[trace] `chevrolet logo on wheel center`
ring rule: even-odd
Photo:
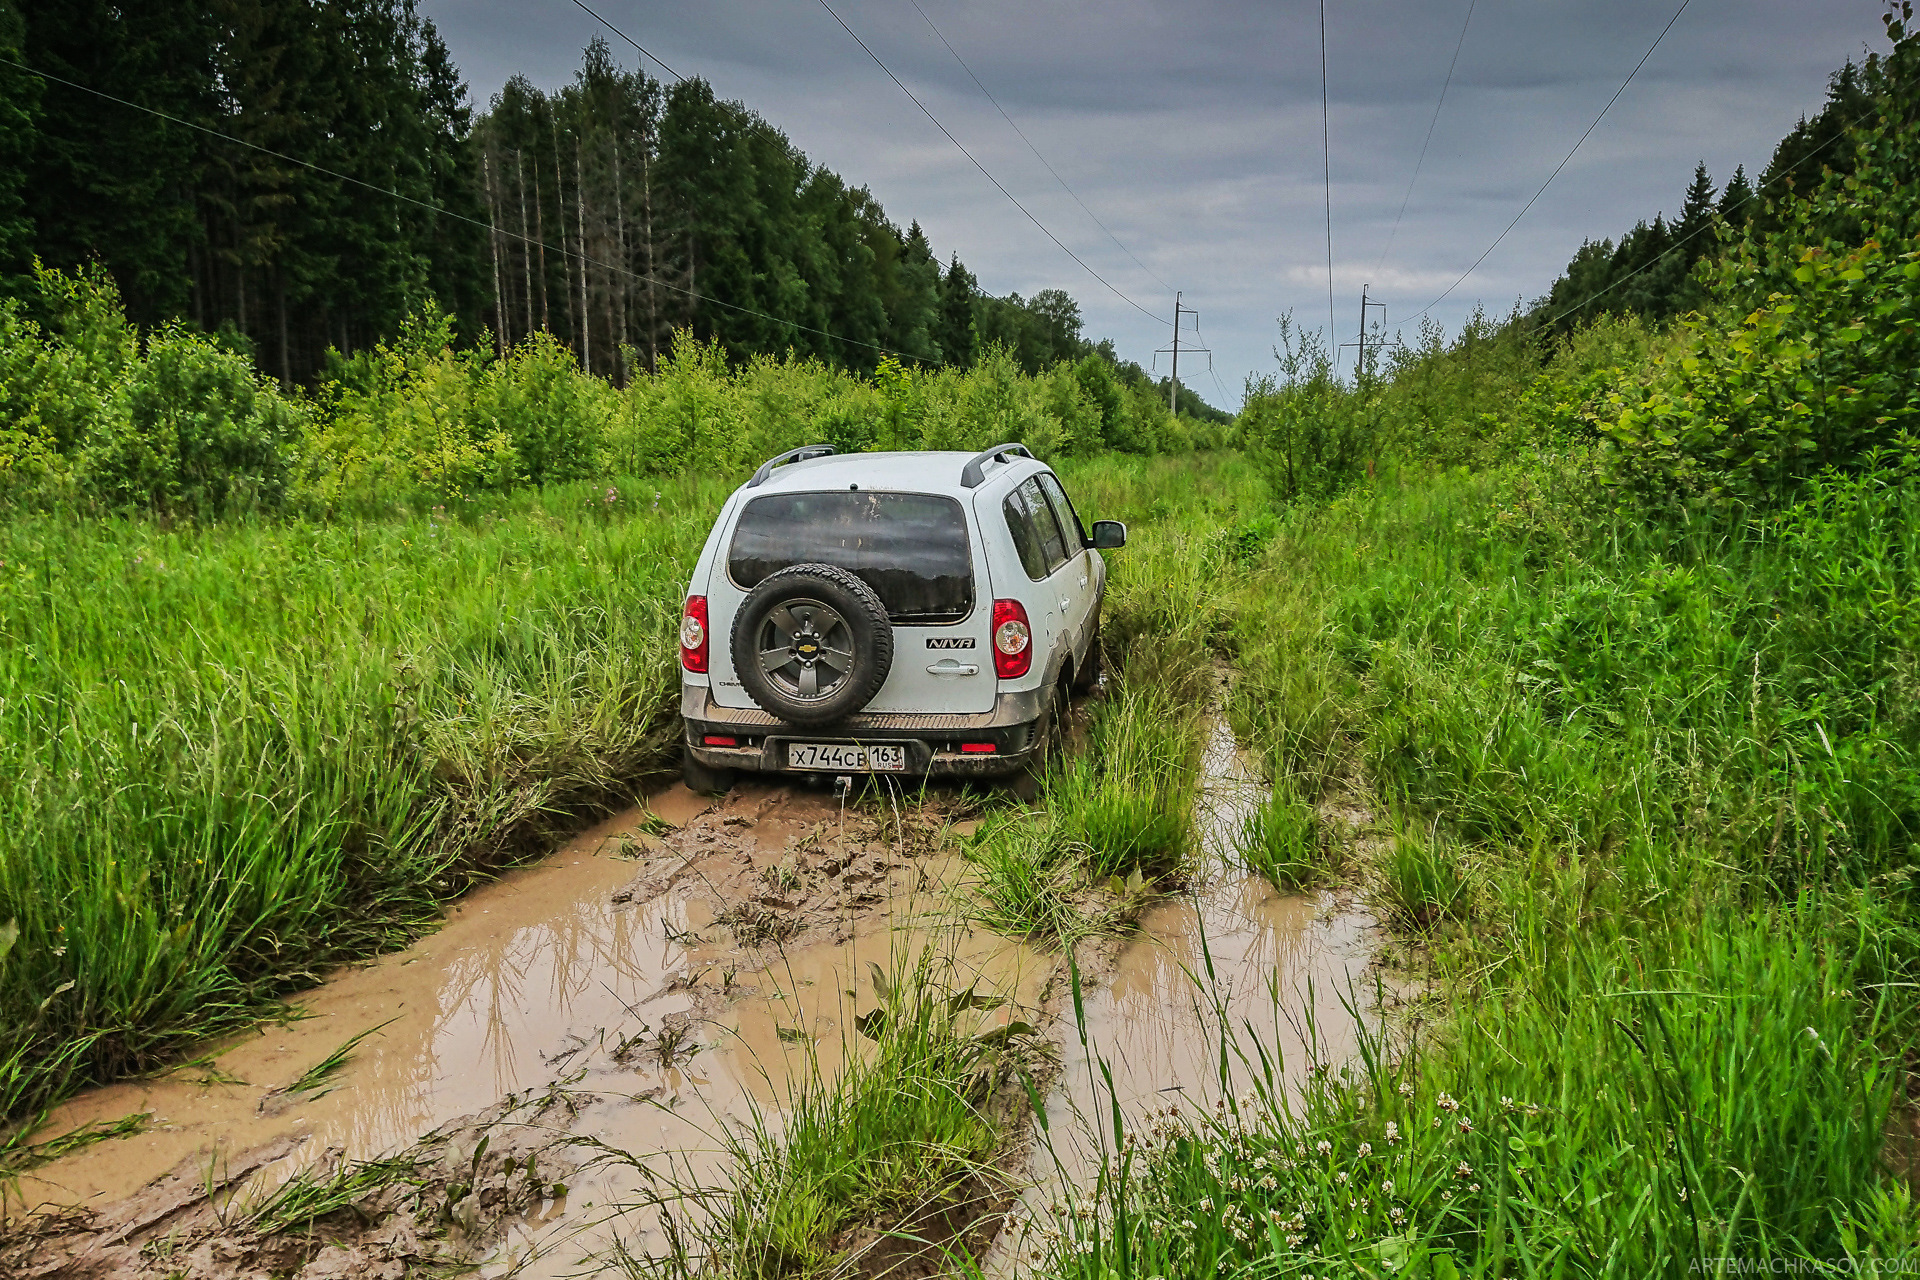
[[[974,637],[927,637],[925,643],[926,648],[930,650],[949,650],[972,649],[976,648],[976,641]]]

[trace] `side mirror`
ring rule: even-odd
[[[1112,520],[1098,520],[1093,523],[1091,545],[1095,549],[1104,550],[1122,548],[1126,543],[1126,527],[1123,522]]]

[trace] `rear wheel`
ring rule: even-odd
[[[1044,789],[1045,776],[1050,768],[1065,757],[1067,720],[1070,710],[1070,689],[1064,677],[1054,688],[1046,709],[1035,726],[1033,750],[1010,780],[1010,787],[1017,798],[1029,802],[1038,799]]]
[[[1097,686],[1103,670],[1100,623],[1099,618],[1096,614],[1091,635],[1084,658],[1075,673],[1072,692],[1083,695],[1092,692]]]
[[[696,759],[690,747],[683,745],[683,754],[681,770],[683,782],[691,791],[702,794],[722,794],[730,790],[736,777],[733,770],[709,766]]]

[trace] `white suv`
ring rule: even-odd
[[[725,791],[735,770],[841,775],[875,773],[979,777],[1037,770],[1057,740],[1070,691],[1091,689],[1099,674],[1099,618],[1107,572],[1099,551],[1125,545],[1125,525],[1102,519],[1086,531],[1056,475],[1019,444],[1004,444],[976,455],[946,452],[836,453],[824,444],[793,450],[764,463],[723,506],[692,575],[680,626],[686,781],[696,791]]]

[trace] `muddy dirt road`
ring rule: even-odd
[[[405,951],[347,969],[295,1002],[300,1019],[261,1027],[162,1077],[99,1089],[61,1107],[44,1133],[146,1113],[140,1133],[95,1144],[27,1173],[11,1196],[0,1273],[23,1276],[397,1276],[424,1263],[476,1262],[484,1275],[564,1275],[616,1245],[640,1255],[660,1248],[658,1213],[644,1207],[643,1164],[710,1188],[728,1184],[723,1130],[757,1115],[774,1126],[796,1087],[832,1075],[861,1044],[853,1020],[876,1006],[869,965],[891,973],[927,954],[941,983],[1006,998],[991,1019],[1032,1021],[1060,1048],[1048,1106],[1051,1152],[1025,1159],[1037,1197],[1095,1166],[1100,1144],[1077,1120],[1108,1113],[1097,1061],[1106,1060],[1128,1119],[1165,1105],[1206,1106],[1217,1090],[1218,1011],[1271,1028],[1291,1073],[1306,1067],[1306,1028],[1318,1026],[1324,1058],[1351,1054],[1350,1000],[1375,950],[1371,920],[1332,898],[1285,898],[1225,860],[1228,834],[1261,793],[1217,720],[1207,753],[1201,811],[1205,871],[1189,893],[1149,907],[1135,937],[1080,946],[1087,1032],[1074,1025],[1063,958],[968,926],[961,912],[969,869],[960,851],[980,798],[944,791],[913,799],[872,792],[853,805],[802,785],[744,784],[715,804],[675,786],[459,903],[439,930]],[[314,1233],[289,1197],[327,1189],[359,1210]],[[338,1070],[301,1091],[290,1087],[352,1037],[369,1032]],[[394,1160],[384,1184],[347,1185],[359,1161]],[[637,1160],[595,1159],[611,1148]]]

